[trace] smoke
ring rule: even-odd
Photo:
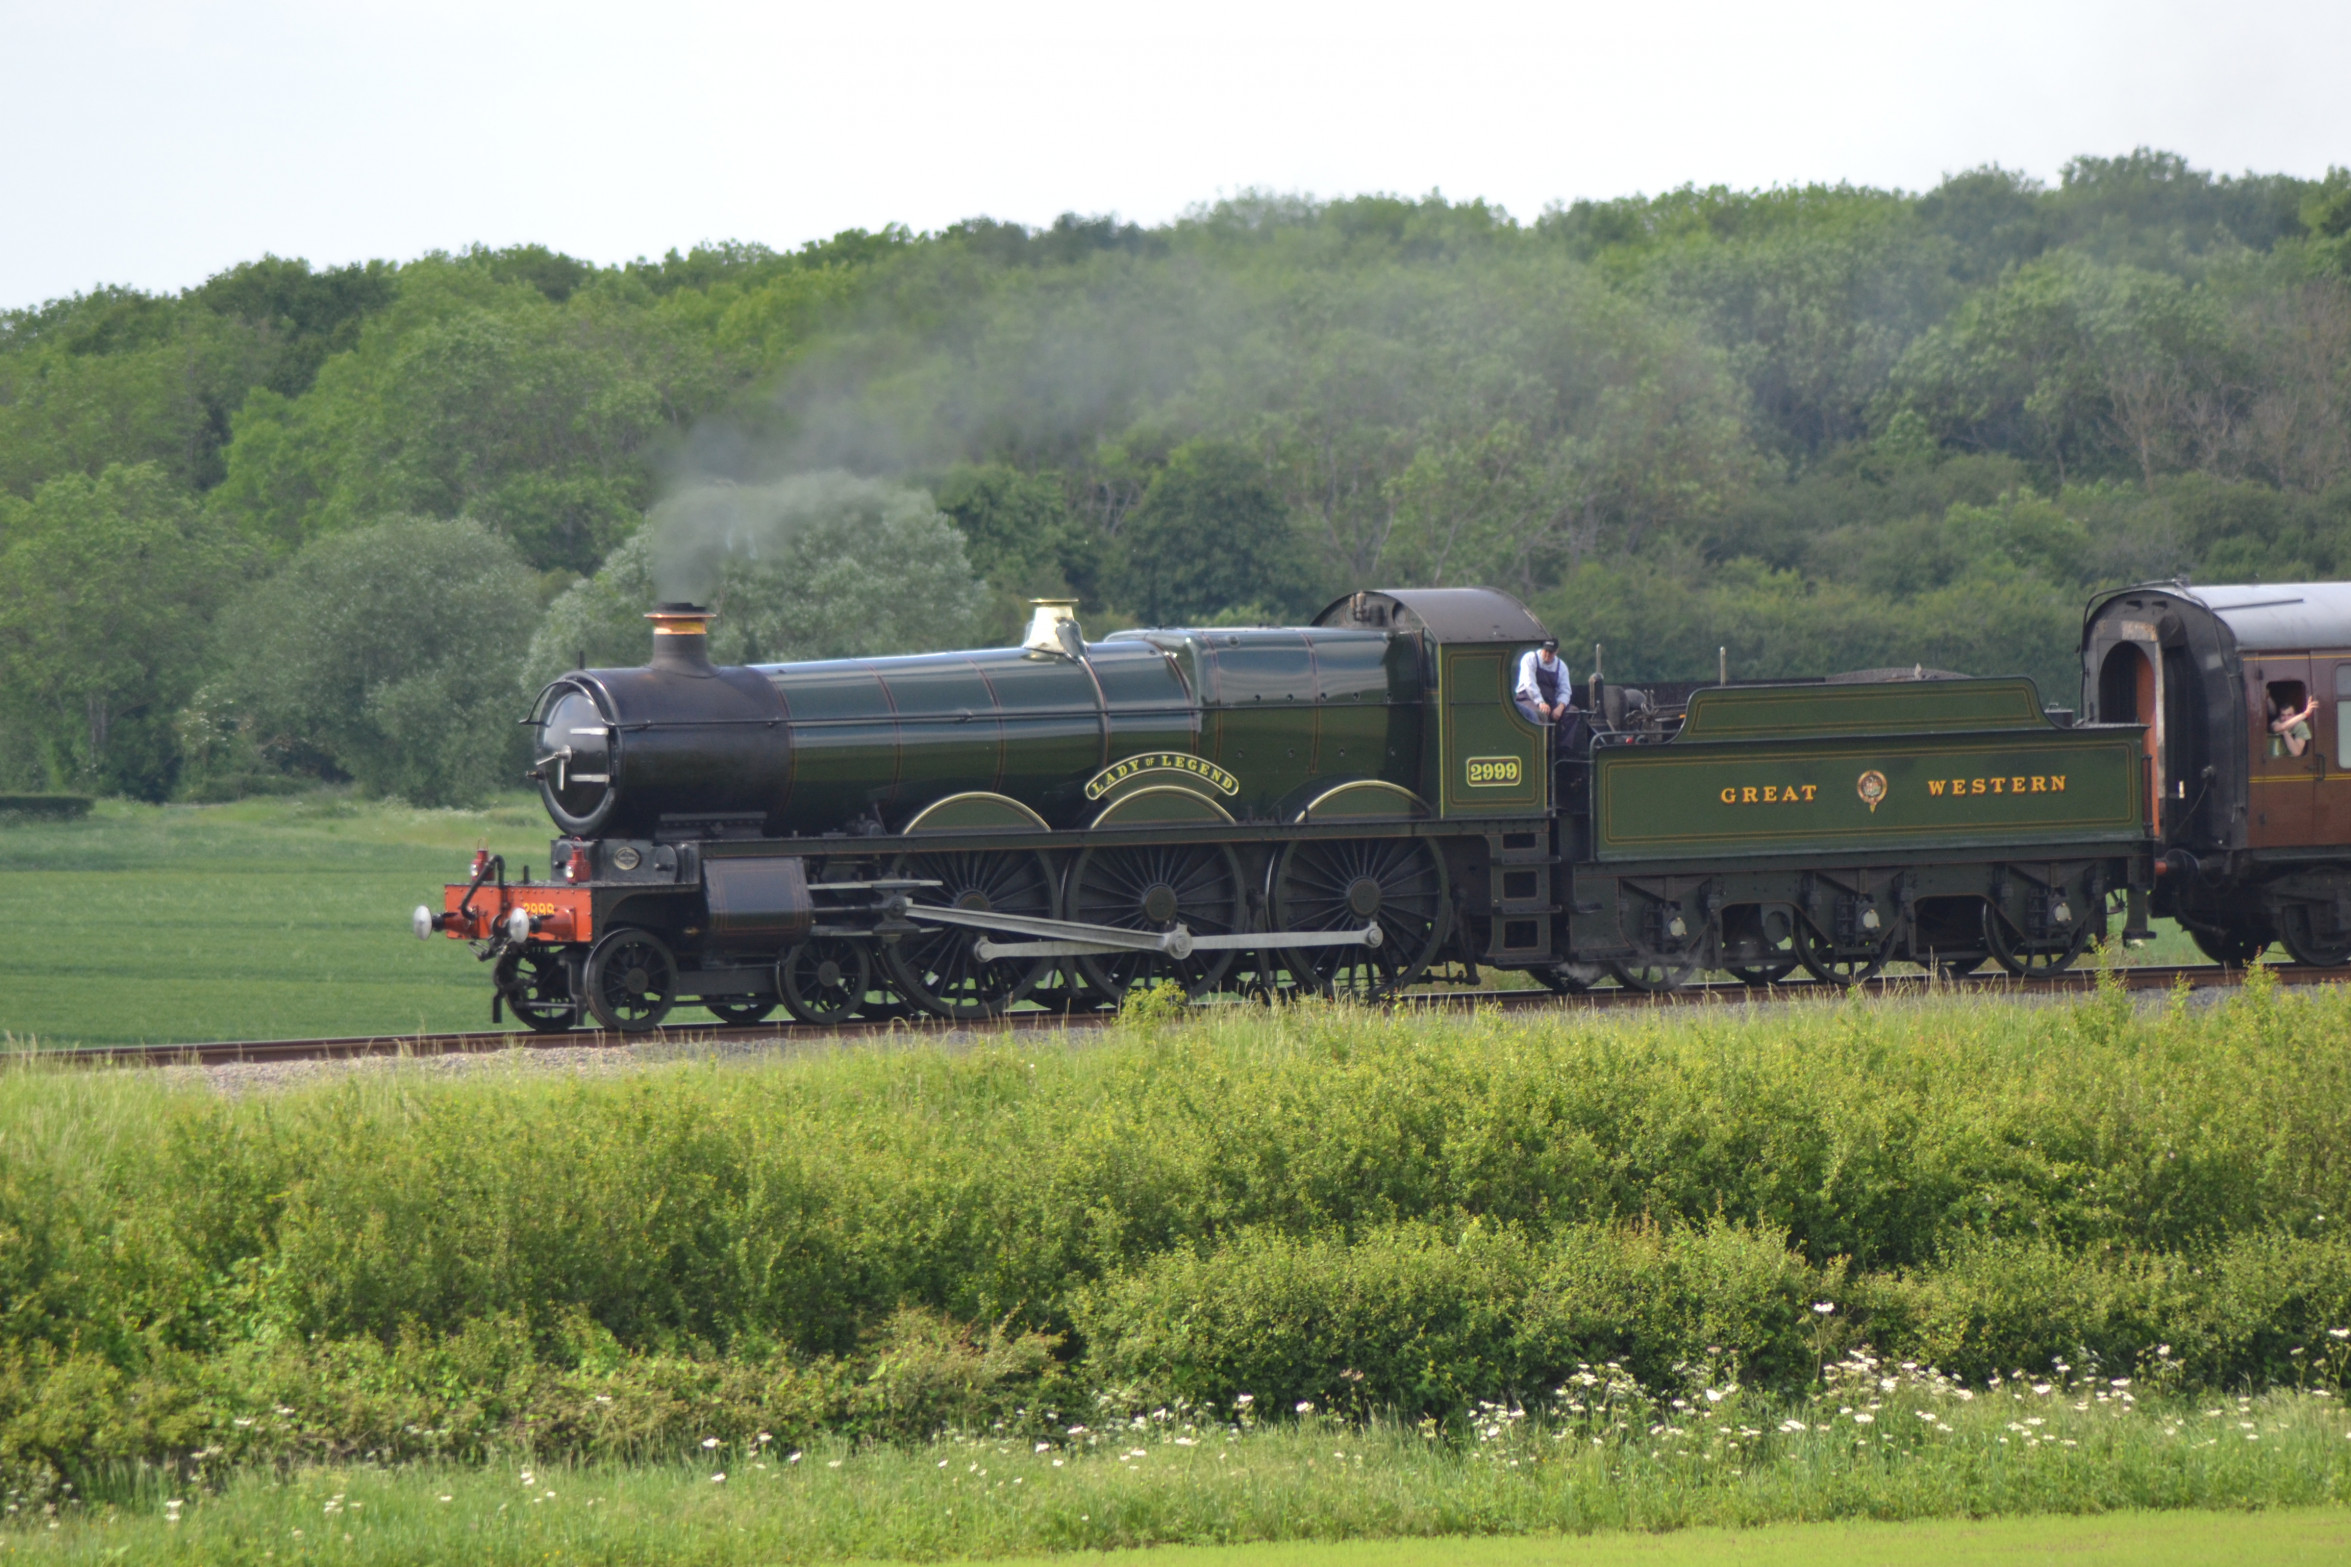
[[[929,512],[928,499],[899,486],[835,470],[795,475],[760,485],[715,478],[677,484],[648,514],[653,586],[659,599],[718,607],[727,583],[750,577],[770,577],[817,539],[838,547],[845,530],[874,529],[910,506]]]
[[[1363,585],[1391,572],[1427,576],[1431,520],[1488,510],[1486,492],[1427,494],[1419,511],[1399,512],[1400,478],[1421,454],[1431,475],[1479,472],[1488,431],[1508,427],[1537,477],[1572,461],[1593,496],[1575,517],[1676,522],[1683,497],[1718,494],[1715,434],[1737,442],[1728,389],[1711,357],[1609,291],[1560,248],[1494,225],[1487,210],[1376,201],[1335,207],[1250,197],[1197,214],[1171,229],[1087,251],[1030,235],[1027,252],[991,233],[914,249],[857,283],[857,297],[798,328],[790,369],[770,392],[698,424],[680,446],[655,513],[662,594],[699,599],[713,590],[728,560],[759,552],[799,514],[781,483],[831,472],[934,485],[961,464],[996,462],[1059,476],[1076,519],[1112,539],[1174,449],[1197,439],[1231,444],[1260,464],[1301,535],[1300,569],[1335,586]],[[1560,507],[1517,507],[1508,536],[1472,560],[1447,558],[1449,577],[1513,582],[1562,552]],[[1661,508],[1636,481],[1659,469],[1692,469]]]
[[[764,487],[791,476],[833,471],[921,482],[962,463],[1001,460],[1026,468],[1083,469],[1097,462],[1104,447],[1151,423],[1143,444],[1162,447],[1196,432],[1193,412],[1170,412],[1211,362],[1227,358],[1266,312],[1249,308],[1231,279],[1213,275],[1192,260],[1105,252],[1062,267],[994,269],[950,246],[900,260],[895,276],[809,337],[789,371],[768,393],[697,423],[671,459],[662,494],[693,514],[678,525],[697,542],[742,534],[738,500],[715,492],[717,486]],[[682,582],[708,578],[694,545],[677,553]]]

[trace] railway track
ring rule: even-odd
[[[917,1038],[982,1030],[1023,1032],[1099,1028],[1115,1020],[1115,1013],[1028,1010],[971,1022],[925,1018],[853,1023],[816,1031],[779,1021],[754,1025],[669,1028],[630,1034],[600,1029],[544,1033],[516,1030],[63,1048],[30,1052],[26,1058],[57,1065],[154,1067],[492,1053],[511,1049],[616,1048],[631,1045],[692,1045],[814,1039],[841,1040],[897,1035]],[[1845,988],[1795,979],[1765,988],[1729,981],[1692,984],[1664,994],[1612,987],[1563,997],[1548,990],[1437,990],[1412,993],[1396,1004],[1442,1011],[1490,1005],[1507,1010],[1580,1010],[1815,1000],[1843,995]],[[1936,982],[1935,988],[2023,997],[2058,995],[2094,989],[2097,972],[2085,968],[2027,981],[1998,972]],[[2165,991],[2182,981],[2195,990],[2238,984],[2244,971],[2212,965],[2130,967],[2120,971],[2128,989]],[[2271,971],[2281,985],[2298,986],[2351,981],[2351,969],[2283,965]],[[1866,981],[1861,988],[1872,994],[1919,992],[1929,988],[1924,976],[1893,976]]]

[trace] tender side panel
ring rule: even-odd
[[[1597,859],[1609,861],[1731,855],[1865,852],[1890,856],[1971,846],[2135,841],[2144,811],[2136,729],[2061,731],[2045,728],[2037,735],[2006,733],[1799,741],[1770,744],[1689,744],[1602,751],[1595,756],[1595,830]]]
[[[1683,737],[1693,741],[1772,739],[1836,735],[1957,733],[2050,728],[2032,680],[2021,678],[1874,683],[1870,684],[1702,688],[1691,696]]]

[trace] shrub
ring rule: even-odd
[[[1573,1227],[1546,1237],[1473,1225],[1454,1236],[1426,1223],[1382,1227],[1355,1240],[1251,1230],[1206,1250],[1173,1252],[1085,1291],[1075,1313],[1093,1377],[1158,1398],[1220,1403],[1243,1391],[1280,1405],[1337,1398],[1413,1412],[1457,1409],[1482,1398],[1541,1396],[1582,1366],[1617,1361],[1650,1386],[1676,1383],[1678,1367],[1727,1355],[1775,1384],[1799,1380],[1811,1366],[1810,1304],[1835,1283],[1788,1252],[1781,1238],[1726,1224],[1668,1230],[1651,1225]]]

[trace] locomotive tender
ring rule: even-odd
[[[1633,693],[1590,681],[1591,736],[1560,755],[1510,699],[1515,662],[1546,631],[1515,599],[1484,589],[1359,591],[1299,628],[1145,629],[1086,642],[1067,604],[1043,603],[1019,648],[726,669],[708,662],[706,610],[660,606],[647,666],[568,673],[534,704],[535,778],[558,830],[545,880],[514,879],[488,854],[414,928],[472,942],[493,967],[495,1000],[535,1028],[652,1029],[681,1001],[743,1023],[782,1007],[806,1025],[914,1011],[970,1019],[1030,1000],[1057,1008],[1115,1004],[1131,987],[1172,979],[1189,991],[1395,993],[1444,965],[1522,970],[1564,991],[1599,979],[1664,990],[1712,967],[1764,984],[1802,968],[1821,981],[1856,981],[1899,957],[1965,973],[1990,960],[2024,976],[2061,969],[2105,930],[2110,899],[2139,934],[2150,910],[2177,914],[2214,955],[2240,959],[2277,933],[2304,962],[2351,956],[2351,918],[2337,874],[2351,836],[2351,777],[2337,823],[2324,760],[2351,742],[2331,712],[2303,770],[2277,767],[2244,704],[2291,681],[2336,680],[2351,717],[2351,652],[2319,674],[2318,643],[2351,644],[2351,588],[2190,590],[2165,585],[2094,603],[2083,638],[2087,722],[2045,712],[2028,679],[1852,678]],[[2332,638],[2281,608],[2295,595],[2334,617]]]

